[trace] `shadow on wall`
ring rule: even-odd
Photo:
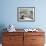
[[[2,36],[3,36],[2,32],[4,32],[7,31],[2,29],[6,28],[4,24],[0,24],[0,43],[2,43]]]

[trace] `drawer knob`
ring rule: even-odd
[[[8,38],[11,40],[13,40],[13,38]]]
[[[33,39],[31,40],[35,40],[37,39]]]

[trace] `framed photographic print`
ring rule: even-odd
[[[17,20],[23,22],[31,22],[35,21],[35,7],[18,7],[17,10]]]

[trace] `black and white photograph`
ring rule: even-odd
[[[35,7],[18,7],[17,10],[17,20],[20,21],[25,21],[23,22],[28,21],[26,22],[31,21],[35,21]]]

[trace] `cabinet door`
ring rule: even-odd
[[[24,46],[32,46],[32,36],[31,35],[27,35],[27,33],[25,33],[24,36]]]

